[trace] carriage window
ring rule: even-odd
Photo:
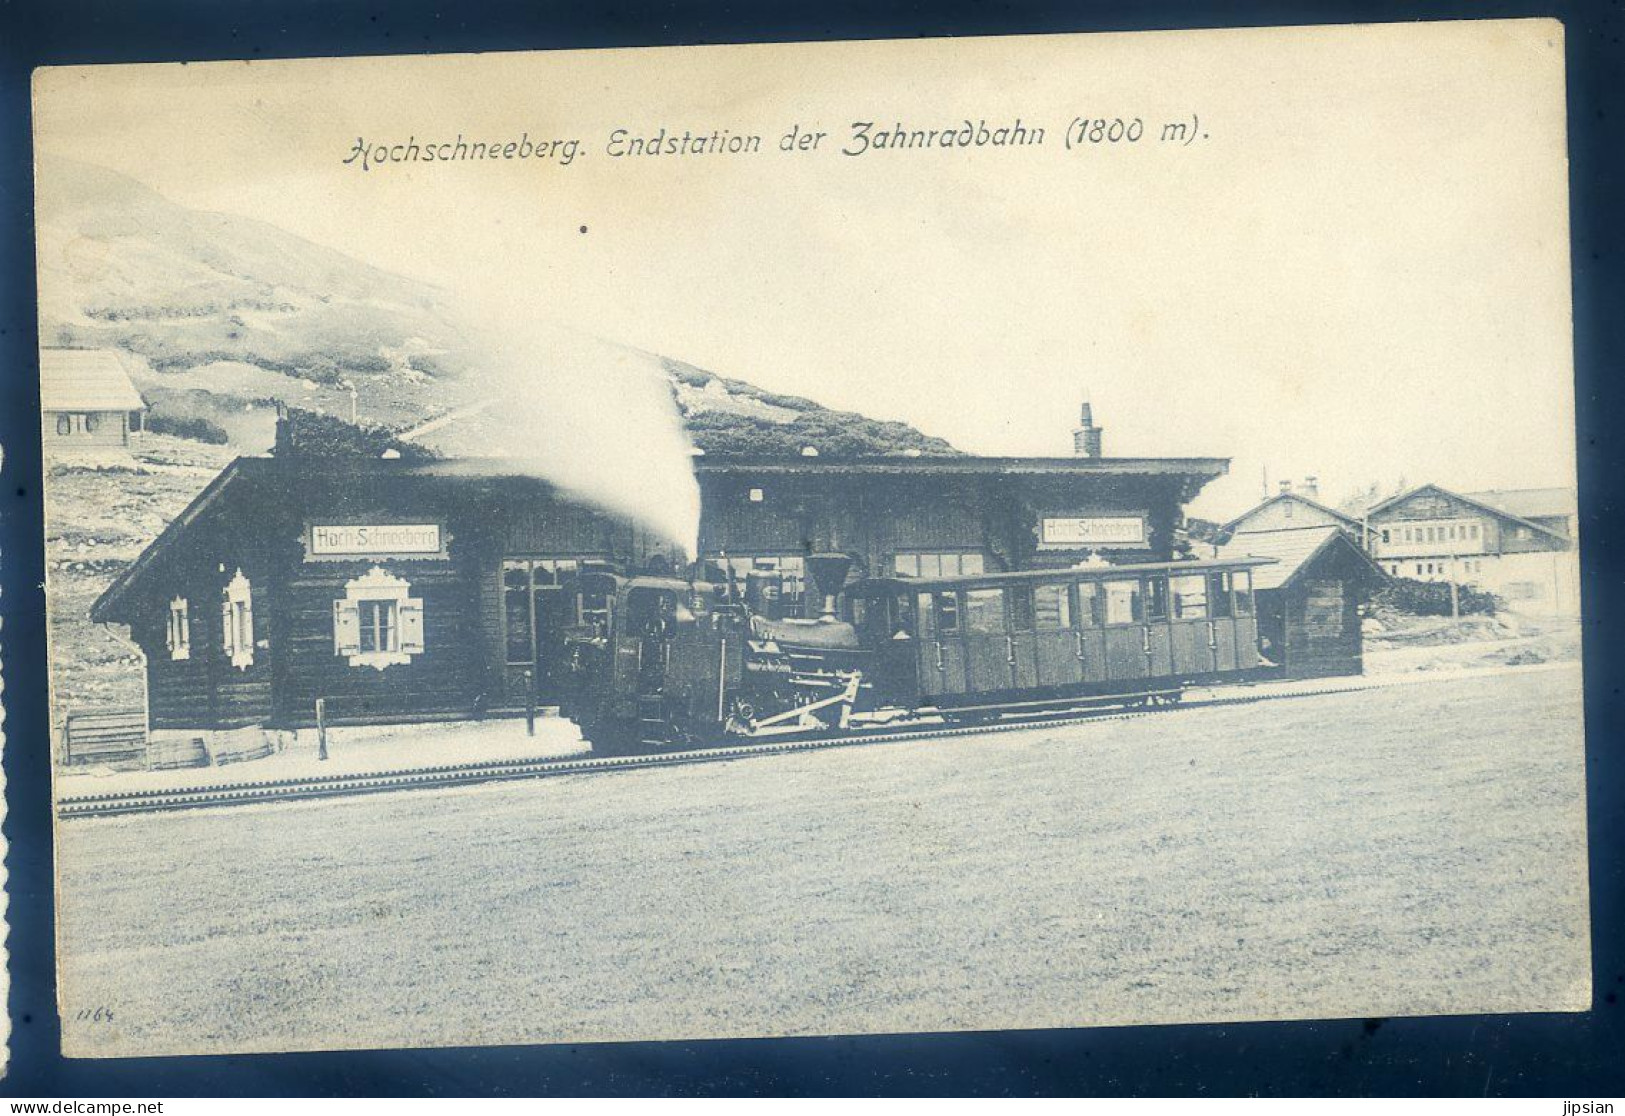
[[[1208,614],[1207,603],[1207,577],[1202,574],[1176,576],[1171,579],[1172,583],[1175,618],[1185,620],[1205,618]]]
[[[1058,585],[1039,585],[1034,588],[1035,618],[1037,628],[1041,630],[1064,630],[1072,627],[1070,586],[1062,584]]]
[[[965,592],[965,623],[967,632],[983,634],[1003,634],[1005,630],[1005,617],[1004,592],[1000,589],[974,589]]]
[[[1254,615],[1254,603],[1251,580],[1251,574],[1249,570],[1237,570],[1232,574],[1235,614],[1242,617],[1249,617]]]
[[[1079,620],[1083,626],[1098,627],[1105,623],[1106,607],[1106,597],[1099,582],[1085,581],[1077,584]]]
[[[1146,596],[1145,619],[1154,622],[1165,621],[1168,616],[1168,583],[1166,578],[1159,576],[1147,578],[1145,584]]]
[[[1231,575],[1226,571],[1216,571],[1209,574],[1209,598],[1211,614],[1216,618],[1227,618],[1232,615],[1231,602]]]
[[[1019,632],[1033,631],[1034,627],[1034,598],[1032,589],[1027,587],[1012,587],[1009,591],[1009,617],[1011,630]]]
[[[891,625],[893,630],[888,634],[893,638],[914,636],[915,626],[915,612],[912,598],[905,594],[897,594],[891,600]]]
[[[1141,585],[1138,580],[1115,580],[1102,583],[1105,595],[1107,624],[1126,624],[1140,622],[1143,618]]]
[[[939,636],[958,634],[960,627],[959,609],[957,594],[953,592],[939,592],[932,595],[935,633]]]

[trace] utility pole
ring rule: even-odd
[[[1450,590],[1452,620],[1459,620],[1460,616],[1459,588],[1457,578],[1457,568],[1459,560],[1459,551],[1458,540],[1452,538],[1451,542],[1449,568],[1448,574]]]

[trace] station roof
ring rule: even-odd
[[[760,458],[695,457],[694,467],[697,474],[808,474],[865,476],[894,474],[929,475],[1151,476],[1158,475],[1215,479],[1228,473],[1229,458],[1128,458],[937,456],[892,455],[855,457],[800,456]]]
[[[1463,493],[1464,498],[1495,508],[1509,515],[1528,519],[1576,515],[1578,509],[1577,490],[1572,487],[1549,487],[1542,488],[1489,490]]]
[[[147,405],[132,383],[119,355],[111,350],[45,348],[40,350],[40,385],[42,410],[48,412],[130,411],[142,409]]]
[[[1271,590],[1286,587],[1330,549],[1341,546],[1354,553],[1377,581],[1387,581],[1387,575],[1338,526],[1320,526],[1238,534],[1230,543],[1216,549],[1220,559],[1244,558],[1248,557],[1273,559],[1275,564],[1259,567],[1254,573],[1254,589]]]
[[[1368,519],[1375,521],[1389,509],[1397,506],[1424,492],[1430,492],[1468,504],[1516,525],[1561,541],[1566,544],[1570,541],[1565,533],[1525,518],[1521,515],[1507,510],[1483,499],[1488,493],[1469,495],[1456,492],[1431,483],[1421,485],[1376,504],[1366,514]],[[1539,492],[1548,490],[1517,490],[1531,492]],[[1545,514],[1566,514],[1561,512]]]
[[[1222,526],[1219,531],[1226,534],[1236,533],[1237,529],[1246,520],[1271,505],[1284,502],[1296,502],[1319,511],[1351,529],[1358,529],[1362,526],[1358,520],[1346,514],[1301,493],[1293,492],[1282,492],[1261,502]]]

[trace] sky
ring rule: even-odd
[[[978,454],[1068,454],[1079,400],[1090,397],[1110,456],[1227,456],[1233,467],[1190,510],[1228,519],[1281,479],[1316,475],[1330,500],[1371,482],[1431,481],[1462,490],[1573,484],[1574,438],[1561,27],[1550,20],[1476,23],[74,68],[35,75],[38,148],[122,171],[187,206],[253,216],[388,269],[442,285],[474,305],[532,306],[537,317],[877,418],[904,420]],[[576,160],[347,165],[356,143],[451,142],[580,138]],[[936,130],[966,121],[1046,129],[1044,145],[843,153],[854,121]],[[760,154],[612,158],[608,140],[621,127],[631,136],[720,131],[763,137]],[[1100,117],[1144,121],[1138,143],[1064,145],[1071,120]],[[790,126],[829,133],[812,152],[778,150]],[[1191,121],[1191,143],[1161,142],[1163,123]]]

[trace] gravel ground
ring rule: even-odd
[[[71,1056],[680,1037],[938,1030],[1586,1008],[1590,1000],[1579,669],[1573,667],[1054,729],[624,774],[69,823],[59,829],[64,1042]]]

